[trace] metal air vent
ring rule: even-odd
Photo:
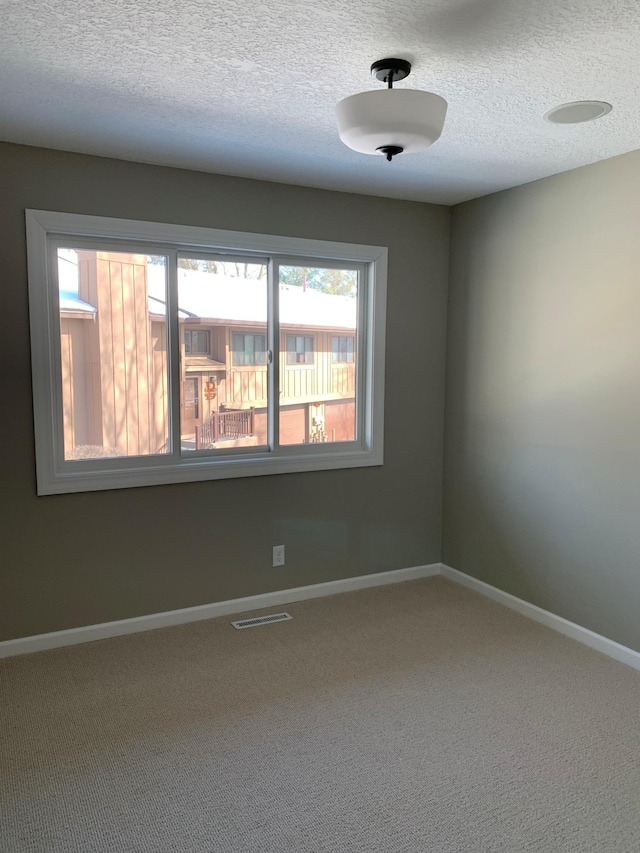
[[[277,613],[279,614],[274,614],[231,622],[234,628],[238,629],[242,629],[261,625],[290,620],[292,619],[291,615],[287,613]]]

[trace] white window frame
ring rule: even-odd
[[[26,210],[33,398],[36,453],[37,489],[39,495],[115,489],[193,481],[383,465],[385,333],[387,265],[388,248],[326,241],[37,210]],[[177,253],[226,252],[270,259],[270,274],[272,281],[279,264],[299,263],[355,266],[362,268],[358,298],[357,349],[358,378],[356,399],[357,441],[286,446],[278,446],[278,403],[274,389],[279,387],[279,358],[273,357],[269,366],[269,448],[238,448],[182,454],[179,449],[179,352],[176,261]],[[172,453],[160,455],[74,461],[64,460],[60,351],[59,295],[53,248],[60,237],[69,237],[68,245],[90,238],[118,243],[118,250],[143,246],[150,253],[165,254],[169,246],[167,319],[169,359],[169,382],[172,402],[170,424]],[[279,326],[276,300],[269,298],[269,350],[278,353]]]

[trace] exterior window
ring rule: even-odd
[[[27,211],[29,282],[38,494],[52,494],[245,476],[382,465],[384,345],[387,249],[382,248],[40,211]]]
[[[354,338],[352,337],[339,336],[332,339],[332,359],[333,363],[354,363]]]
[[[210,350],[210,339],[209,332],[205,330],[190,330],[186,329],[184,333],[185,354],[209,354]]]
[[[233,333],[232,339],[233,343],[233,361],[234,365],[266,365],[267,361],[267,356],[266,335],[245,334]]]
[[[287,335],[287,364],[313,364],[314,360],[314,349],[313,336],[304,335]]]

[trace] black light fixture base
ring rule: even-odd
[[[371,66],[371,75],[381,82],[387,83],[390,89],[393,83],[406,78],[411,73],[411,64],[409,61],[397,58],[387,58],[374,62]]]
[[[403,152],[404,149],[402,147],[394,145],[384,145],[386,146],[381,146],[375,149],[385,155],[387,160],[391,162],[392,158],[397,155]]]

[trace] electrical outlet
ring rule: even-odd
[[[283,566],[285,563],[285,545],[278,545],[273,547],[273,567],[279,566]]]

